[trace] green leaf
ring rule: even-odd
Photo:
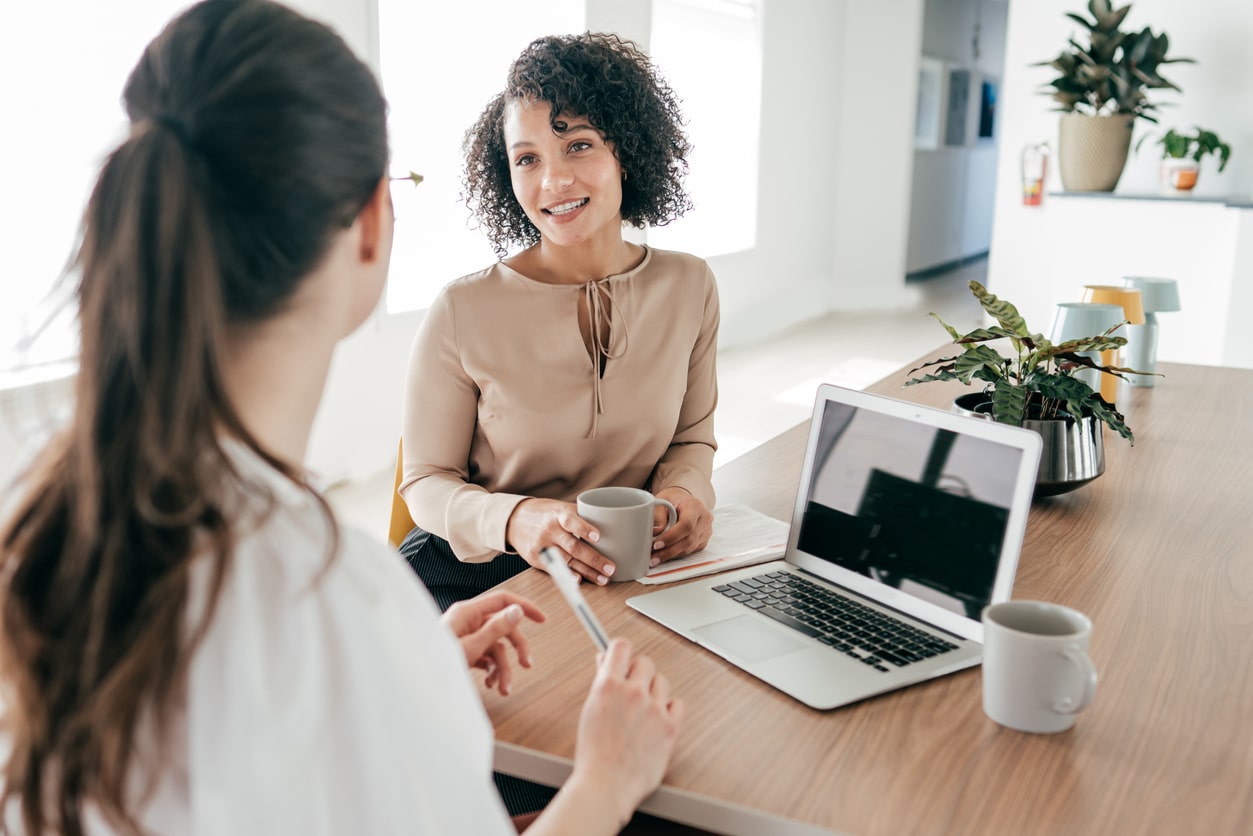
[[[928,382],[962,380],[951,371],[951,367],[947,367],[939,370],[937,374],[927,374],[921,377],[916,378],[912,378],[904,383],[904,386],[910,386]]]
[[[911,370],[907,374],[911,375],[923,369],[943,364],[953,364],[957,360],[960,355],[955,355],[949,357],[939,358],[925,363]],[[949,368],[953,367],[950,365]]]
[[[1017,337],[1030,336],[1024,320],[1014,305],[989,293],[983,285],[973,279],[970,283],[970,290],[980,302],[982,306],[1002,327]]]
[[[1024,387],[1011,384],[1003,381],[992,391],[993,416],[997,422],[1018,426],[1021,426],[1026,409],[1028,391]]]
[[[1116,410],[1113,406],[1109,405],[1098,396],[1095,396],[1085,403],[1091,410],[1095,417],[1114,430],[1122,437],[1126,439],[1134,446],[1134,437],[1132,432],[1125,422],[1125,416]]]
[[[1021,335],[1011,332],[999,327],[995,326],[991,328],[979,328],[974,330],[963,336],[959,337],[955,336],[954,339],[957,344],[964,345],[973,343],[984,342],[1003,338],[1020,339]]]
[[[980,380],[991,384],[994,386],[999,385],[1001,381],[1006,378],[1003,374],[991,370],[985,366],[976,371],[972,375],[972,379]]]
[[[1003,381],[1006,376],[1006,367],[1009,362],[996,351],[985,345],[969,346],[964,353],[956,358],[953,370],[964,383],[969,383],[972,376],[981,369],[985,369],[994,376],[996,380]]]
[[[1048,355],[1053,357],[1076,352],[1097,351],[1102,351],[1120,348],[1126,344],[1126,337],[1098,336],[1071,340],[1064,343],[1050,347]]]
[[[1030,382],[1031,388],[1045,398],[1065,402],[1067,412],[1073,417],[1078,418],[1082,416],[1090,398],[1094,395],[1093,389],[1085,382],[1077,378],[1060,374],[1043,374],[1034,376]]]
[[[935,318],[947,331],[954,342],[958,342],[961,338],[961,335],[956,330],[956,329],[946,323],[939,315],[934,312],[930,312],[929,315]]]
[[[411,170],[407,175],[391,177],[391,181],[404,180],[409,180],[414,183],[415,187],[425,180],[423,176]]]

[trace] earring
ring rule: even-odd
[[[625,181],[628,179],[628,174],[624,169],[622,172],[622,180]]]

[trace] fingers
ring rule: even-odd
[[[625,679],[632,662],[632,651],[630,643],[626,639],[615,638],[610,641],[608,650],[598,656],[598,678],[608,678]]]
[[[608,583],[609,579],[616,570],[615,564],[593,549],[579,549],[576,557],[572,557],[568,565],[577,576],[588,581],[602,586]]]
[[[650,559],[650,565],[655,566],[666,561],[693,554],[704,548],[708,542],[708,535],[701,536],[698,532],[676,541],[671,540],[668,536],[661,548],[655,551]]]
[[[455,603],[450,609],[467,604],[479,604],[485,613],[490,614],[504,609],[511,604],[515,604],[521,607],[526,619],[539,623],[546,621],[546,616],[538,606],[528,599],[510,592],[502,590],[491,590],[466,601]]]
[[[681,521],[659,538],[653,541],[653,554],[650,564],[654,565],[695,553],[709,544],[709,539],[713,534],[713,517],[708,515],[693,525],[684,525]]]
[[[605,585],[616,570],[615,564],[590,545],[567,534],[557,549],[566,558],[567,564],[578,578],[600,585]]]
[[[671,721],[676,729],[682,724],[686,709],[686,703],[680,698],[674,698],[669,701],[667,707]]]
[[[656,673],[656,665],[648,656],[637,656],[632,659],[627,675],[627,680],[644,686],[646,690],[650,692]]]
[[[664,704],[669,702],[670,696],[670,685],[668,679],[661,673],[657,672],[651,683],[650,693],[655,699]]]
[[[655,566],[667,560],[692,554],[705,548],[712,534],[713,526],[713,514],[695,497],[687,496],[675,504],[680,516],[676,524],[659,536],[653,543],[654,551],[650,563]]]
[[[669,520],[668,510],[663,506],[656,506],[654,509],[654,516],[653,533],[655,537],[662,532]],[[678,506],[676,504],[676,511]]]
[[[484,658],[487,662],[486,669],[488,673],[485,679],[485,685],[489,690],[495,686],[503,696],[507,696],[510,692],[510,688],[513,677],[513,671],[506,645],[503,641],[499,641],[485,653]]]
[[[598,529],[577,514],[577,507],[573,503],[531,498],[519,504],[510,519],[508,530],[509,541],[529,564],[537,568],[543,568],[540,552],[547,547],[555,548],[579,578],[601,585],[607,584],[616,567],[593,547],[600,537]]]
[[[500,640],[514,633],[523,617],[524,609],[520,604],[511,603],[506,607],[488,618],[478,629],[460,636],[460,640],[467,659],[467,664],[473,666]],[[521,639],[523,646],[528,646],[519,631],[514,640],[515,647]],[[523,665],[530,666],[530,658],[524,658]]]

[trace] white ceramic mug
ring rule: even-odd
[[[1087,653],[1093,624],[1083,613],[1057,604],[1034,601],[1009,601],[988,606],[983,610],[984,640],[982,669],[984,711],[996,723],[1021,731],[1037,733],[1056,733],[1073,727],[1077,713],[1087,707],[1095,695],[1098,678],[1096,670]]]
[[[635,580],[648,573],[650,566],[653,540],[654,508],[660,505],[668,510],[668,521],[663,531],[674,525],[677,520],[677,510],[668,500],[656,498],[646,490],[623,487],[605,487],[584,491],[577,496],[578,515],[596,527],[601,537],[593,546],[616,565],[610,580],[615,582]]]

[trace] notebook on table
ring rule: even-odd
[[[974,666],[982,659],[982,607],[1010,597],[1040,457],[1041,439],[1035,432],[826,384],[818,389],[784,560],[726,573],[627,600],[631,607],[813,708],[828,709]]]

